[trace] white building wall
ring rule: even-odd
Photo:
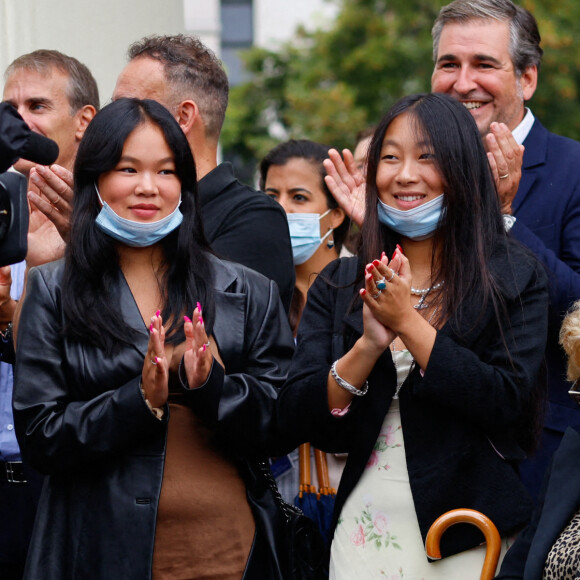
[[[275,49],[282,43],[291,39],[297,27],[302,24],[309,30],[320,28],[325,28],[331,23],[337,12],[337,3],[326,0],[254,0],[255,44],[266,48]]]
[[[219,0],[0,0],[0,75],[16,57],[40,48],[55,49],[77,58],[89,67],[98,82],[102,104],[111,98],[117,76],[126,63],[126,50],[131,43],[149,34],[172,34],[187,32],[199,35],[202,41],[219,55],[221,29]],[[255,44],[272,48],[290,39],[299,23],[310,28],[327,25],[336,12],[336,4],[323,0],[254,0],[254,28]],[[0,86],[4,82],[0,76]]]
[[[58,50],[79,60],[88,66],[98,82],[102,104],[111,98],[117,76],[126,63],[126,50],[132,42],[152,33],[173,34],[185,31],[183,0],[0,0],[0,75],[16,57],[40,48]],[[0,77],[0,83],[3,87],[3,77]]]

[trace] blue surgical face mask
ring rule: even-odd
[[[293,213],[287,214],[294,262],[295,265],[300,265],[310,259],[319,247],[333,231],[332,227],[321,239],[320,230],[320,220],[331,212],[330,208],[328,211],[321,215],[313,213]]]
[[[432,200],[426,203],[406,211],[393,208],[378,200],[378,217],[380,222],[403,236],[417,241],[426,239],[432,236],[439,224],[443,209],[443,193]]]
[[[116,214],[108,204],[102,200],[98,188],[95,183],[95,188],[102,207],[96,219],[96,224],[103,232],[117,240],[133,247],[146,247],[155,244],[177,228],[183,222],[183,216],[179,209],[181,202],[181,197],[177,206],[173,212],[160,220],[153,222],[137,222],[123,218]]]

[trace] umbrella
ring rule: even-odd
[[[426,538],[426,552],[428,557],[432,559],[441,559],[440,545],[440,541],[443,534],[449,527],[457,523],[469,523],[474,525],[482,531],[486,540],[487,547],[480,580],[492,580],[495,575],[500,553],[501,543],[500,535],[496,527],[490,519],[482,513],[475,510],[467,509],[454,509],[442,515],[431,525]]]
[[[330,487],[326,454],[318,449],[314,449],[319,487],[318,491],[311,481],[311,447],[308,442],[299,446],[299,461],[300,479],[299,492],[295,499],[295,505],[317,524],[323,536],[327,541],[333,513],[336,490]]]
[[[318,501],[318,517],[317,521],[322,534],[325,539],[328,538],[330,530],[334,508],[336,490],[330,486],[327,459],[326,453],[318,449],[315,449],[315,456],[319,486]]]

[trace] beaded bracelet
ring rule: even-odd
[[[364,385],[359,389],[354,386],[339,376],[336,370],[336,366],[339,360],[336,360],[332,365],[330,371],[332,376],[338,385],[350,393],[356,396],[363,396],[367,393],[368,389],[368,381],[365,381]]]

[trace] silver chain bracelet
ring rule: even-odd
[[[332,365],[330,371],[332,376],[338,385],[350,393],[356,396],[363,396],[367,393],[368,389],[368,381],[365,381],[364,385],[359,389],[354,386],[339,376],[336,370],[336,366],[339,360],[336,360]]]

